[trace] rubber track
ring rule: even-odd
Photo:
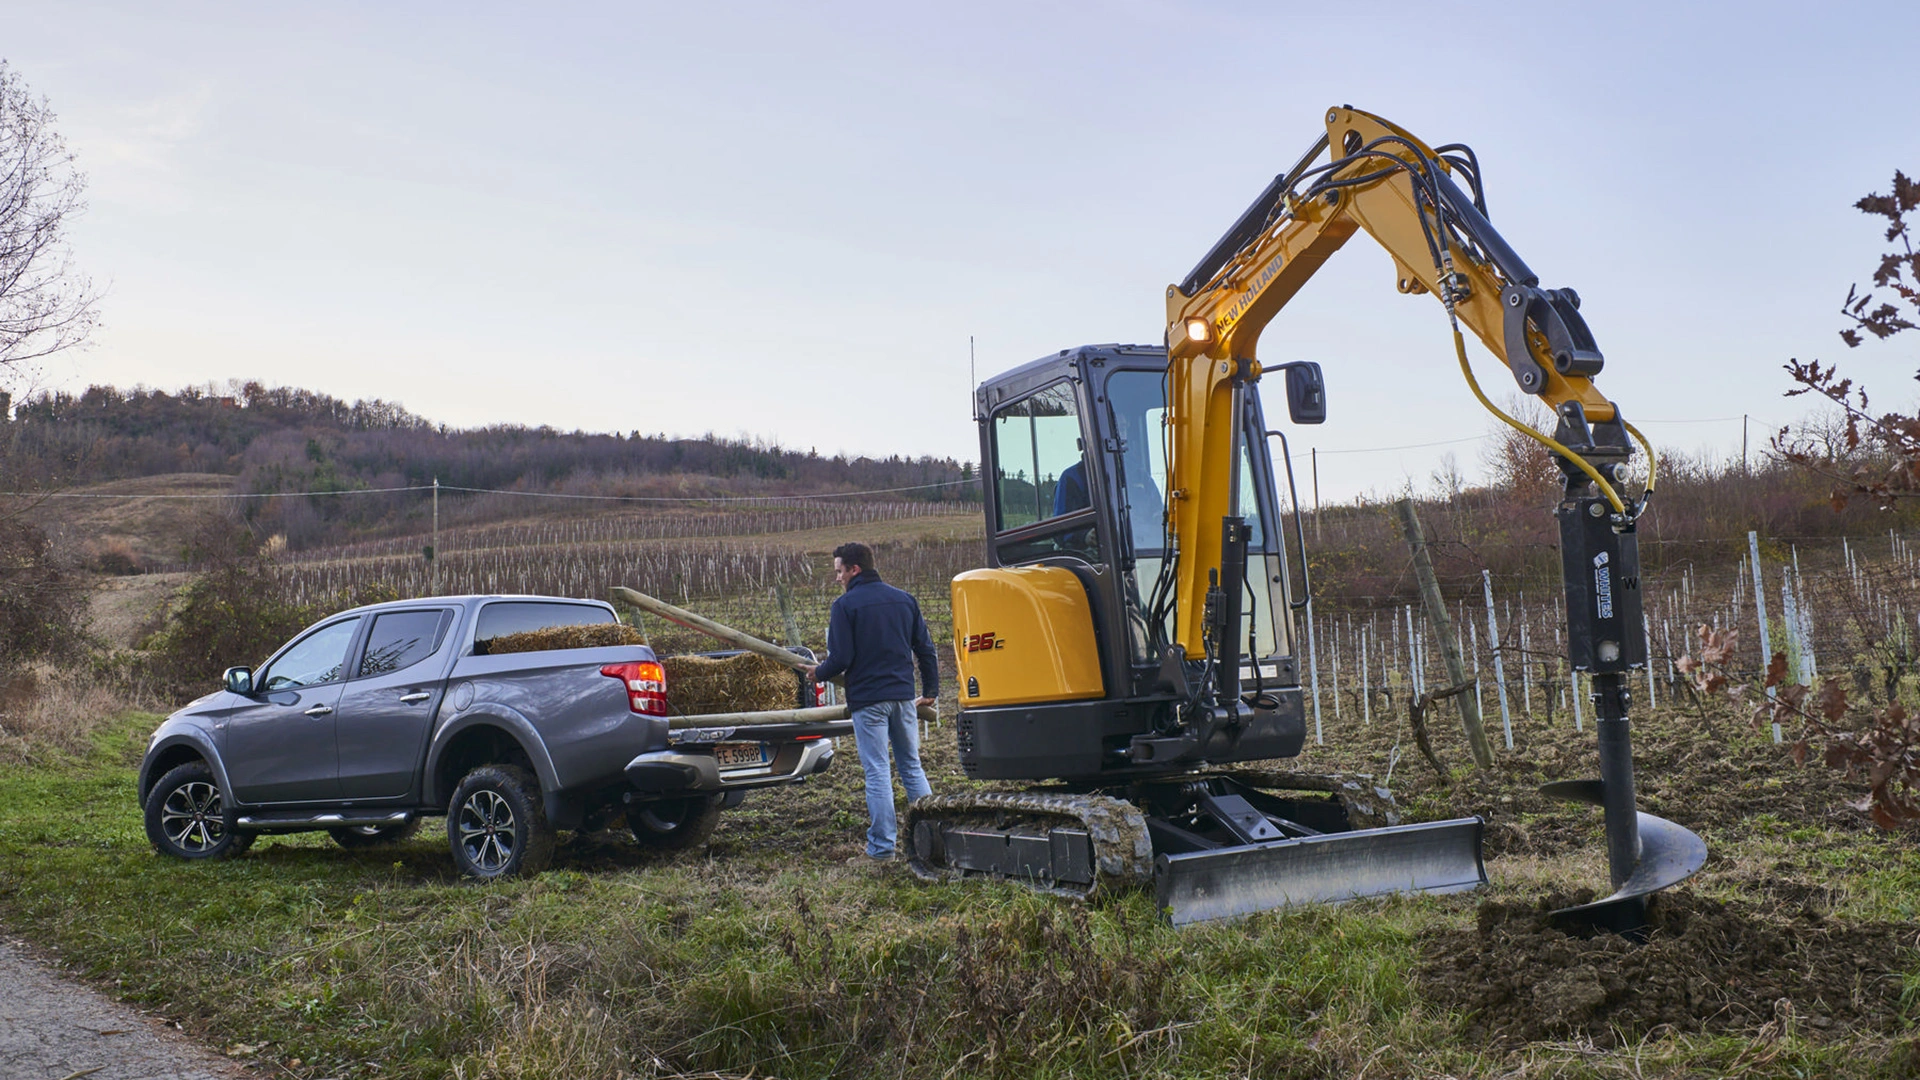
[[[972,794],[932,795],[912,803],[904,832],[910,867],[915,875],[927,880],[959,880],[966,872],[928,865],[914,846],[915,827],[921,819],[965,820],[992,826],[1007,815],[1066,819],[1086,829],[1094,844],[1096,881],[1088,890],[1055,888],[1044,890],[1074,897],[1088,897],[1104,891],[1116,891],[1145,885],[1153,879],[1153,852],[1144,814],[1137,806],[1122,800],[1095,795],[1071,795],[1028,792],[987,792]]]

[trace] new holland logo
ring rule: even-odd
[[[964,640],[966,652],[971,653],[998,649],[1004,646],[1004,639],[997,638],[994,632],[990,631],[968,635]]]

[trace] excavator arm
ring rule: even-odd
[[[1170,563],[1175,656],[1205,657],[1214,682],[1188,713],[1196,739],[1242,722],[1248,710],[1241,696],[1232,630],[1239,625],[1247,530],[1238,502],[1244,394],[1263,375],[1256,345],[1265,326],[1357,231],[1366,231],[1393,256],[1399,292],[1435,295],[1447,309],[1462,374],[1484,407],[1551,449],[1567,481],[1559,518],[1571,665],[1591,676],[1599,742],[1601,779],[1548,785],[1548,794],[1604,807],[1613,895],[1560,913],[1568,921],[1633,930],[1643,925],[1646,896],[1692,875],[1705,862],[1705,843],[1679,825],[1636,811],[1625,673],[1646,663],[1634,524],[1652,490],[1651,464],[1645,494],[1629,501],[1619,490],[1634,438],[1653,451],[1593,383],[1604,361],[1571,289],[1548,289],[1488,222],[1475,161],[1464,146],[1434,148],[1377,116],[1342,106],[1325,113],[1326,133],[1297,165],[1272,183],[1183,281],[1167,288],[1168,410],[1168,531],[1175,557]],[[1479,387],[1466,354],[1462,323],[1506,366],[1522,392],[1540,397],[1556,415],[1557,431],[1546,437],[1499,411]]]
[[[1522,392],[1540,397],[1563,421],[1569,449],[1611,485],[1630,448],[1619,410],[1593,384],[1604,363],[1572,290],[1541,289],[1538,277],[1490,225],[1481,207],[1453,178],[1457,169],[1478,189],[1468,158],[1452,158],[1377,116],[1344,106],[1326,112],[1327,132],[1294,168],[1277,178],[1184,280],[1166,293],[1172,430],[1169,441],[1169,526],[1182,557],[1175,593],[1175,639],[1190,657],[1202,654],[1208,571],[1221,565],[1221,519],[1239,514],[1232,502],[1238,479],[1220,464],[1237,460],[1239,400],[1262,373],[1256,346],[1266,325],[1356,232],[1365,231],[1393,256],[1399,292],[1436,295],[1510,371]],[[1342,150],[1323,165],[1318,160],[1331,146]]]

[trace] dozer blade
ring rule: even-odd
[[[1483,819],[1473,818],[1336,833],[1204,851],[1156,856],[1154,877],[1157,902],[1173,925],[1232,918],[1274,908],[1311,903],[1330,903],[1396,892],[1452,892],[1472,889],[1487,882],[1482,856]]]

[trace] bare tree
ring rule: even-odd
[[[1798,388],[1787,391],[1788,396],[1812,394],[1836,404],[1844,421],[1843,454],[1835,453],[1831,440],[1818,440],[1784,427],[1773,440],[1773,448],[1786,460],[1837,481],[1831,497],[1836,510],[1843,509],[1853,497],[1868,497],[1886,508],[1920,493],[1920,415],[1895,411],[1875,415],[1865,388],[1839,376],[1837,366],[1793,359],[1784,366]],[[1882,254],[1870,280],[1886,294],[1851,286],[1841,313],[1856,325],[1839,331],[1849,348],[1863,344],[1862,329],[1881,341],[1908,330],[1920,329],[1908,314],[1920,313],[1920,253],[1914,250],[1906,213],[1920,209],[1920,185],[1896,170],[1890,194],[1869,193],[1854,204],[1863,213],[1888,220],[1884,241],[1899,248]],[[1878,459],[1856,464],[1852,459],[1864,452]]]
[[[97,294],[88,280],[74,269],[67,237],[72,219],[84,210],[85,177],[54,125],[55,116],[46,100],[34,96],[21,78],[4,60],[0,60],[0,384],[23,376],[35,361],[85,342],[96,324]]]

